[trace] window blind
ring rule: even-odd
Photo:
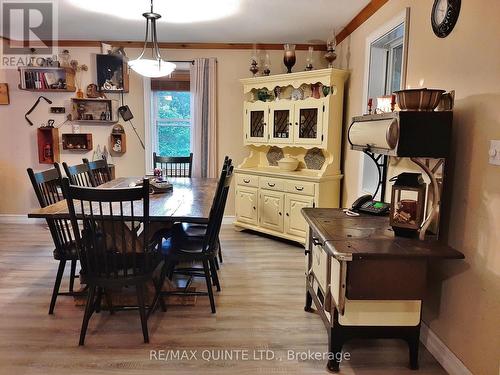
[[[155,78],[151,78],[151,91],[190,91],[190,72],[185,70],[175,70],[170,76]]]

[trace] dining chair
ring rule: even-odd
[[[79,345],[84,345],[89,320],[99,306],[102,293],[109,297],[109,291],[133,285],[136,289],[137,297],[144,342],[149,343],[145,297],[146,284],[153,280],[153,273],[162,261],[157,244],[150,241],[149,233],[150,227],[149,204],[149,180],[145,179],[140,187],[113,189],[101,189],[70,185],[69,179],[63,178],[63,189],[67,202],[82,267],[81,274],[88,286],[88,295],[80,335]],[[107,301],[112,314],[113,310],[110,297]],[[81,233],[79,229],[80,222],[83,228]]]
[[[153,167],[158,168],[162,170],[166,170],[166,177],[191,177],[192,173],[192,169],[193,153],[190,153],[190,155],[185,157],[167,157],[159,156],[155,153],[153,153]]]
[[[177,223],[174,228],[178,233],[178,235],[183,235],[189,237],[202,237],[206,234],[207,226],[206,224]],[[222,172],[228,168],[232,165],[232,160],[226,155],[224,159],[223,165]],[[217,239],[218,245],[218,255],[220,263],[223,263],[222,249],[219,238]],[[216,267],[218,270],[218,263],[216,260]]]
[[[90,161],[86,158],[82,158],[83,163],[87,165],[89,169],[97,186],[101,185],[112,180],[111,173],[106,159],[105,158],[98,160],[94,161]]]
[[[58,295],[69,295],[73,296],[80,293],[74,293],[74,284],[76,269],[78,258],[78,254],[72,232],[71,225],[69,220],[59,219],[46,219],[55,248],[53,252],[53,258],[59,262],[59,264],[49,307],[49,314],[53,314]],[[59,166],[56,162],[55,168],[41,172],[35,173],[32,168],[28,168],[27,171],[37,198],[41,208],[58,202],[64,199],[62,191],[62,182],[60,176]],[[67,260],[71,262],[71,268],[68,292],[59,292]]]
[[[233,165],[222,171],[216,194],[213,200],[206,232],[202,238],[191,237],[187,241],[185,236],[177,236],[174,230],[171,237],[162,242],[161,250],[165,258],[165,260],[160,277],[159,285],[163,285],[163,281],[167,275],[171,278],[176,269],[176,266],[182,263],[197,262],[202,262],[201,274],[197,268],[181,269],[179,270],[185,270],[193,277],[201,276],[205,278],[207,291],[190,291],[185,288],[184,291],[166,291],[158,292],[155,297],[152,304],[152,309],[154,309],[160,296],[167,295],[208,295],[212,313],[216,313],[215,303],[212,286],[212,281],[219,289],[219,282],[217,273],[214,266],[214,260],[216,259],[218,250],[218,240],[225,206],[233,172]]]
[[[63,162],[62,164],[67,177],[69,178],[71,185],[75,185],[85,187],[96,187],[97,183],[94,178],[93,174],[89,168],[88,164],[84,163],[72,166],[68,166],[67,162]]]

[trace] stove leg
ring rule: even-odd
[[[327,370],[334,373],[338,373],[342,356],[343,339],[339,329],[331,328],[329,338],[329,356],[332,356],[334,358],[329,358],[327,365]]]
[[[312,307],[312,297],[309,291],[306,288],[306,297],[304,311],[308,312],[312,312],[314,310],[310,307]]]
[[[411,335],[407,340],[409,349],[409,353],[410,369],[414,370],[418,370],[419,366],[418,360],[419,348],[420,325],[416,327]]]

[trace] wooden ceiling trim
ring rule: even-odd
[[[342,29],[342,31],[337,34],[336,39],[338,45],[340,43],[367,20],[383,6],[389,0],[372,0]]]

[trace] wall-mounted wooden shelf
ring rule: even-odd
[[[62,146],[63,150],[76,151],[89,151],[93,149],[92,134],[88,133],[67,133],[62,135]]]
[[[119,124],[114,126],[110,136],[110,141],[109,148],[111,153],[118,156],[124,154],[126,151],[126,135],[123,126]]]
[[[38,151],[39,163],[44,164],[52,164],[55,162],[59,162],[59,137],[57,128],[52,128],[47,127],[43,128],[37,128],[37,139]]]
[[[60,67],[19,67],[18,69],[20,77],[18,86],[20,90],[35,92],[72,92],[76,91],[75,82],[75,72],[72,68]],[[61,88],[56,86],[59,81],[63,81],[65,84],[65,88]]]
[[[118,103],[116,100],[99,98],[71,98],[72,108],[71,110],[73,121],[86,124],[106,125],[118,122]],[[103,115],[106,119],[100,119]]]

